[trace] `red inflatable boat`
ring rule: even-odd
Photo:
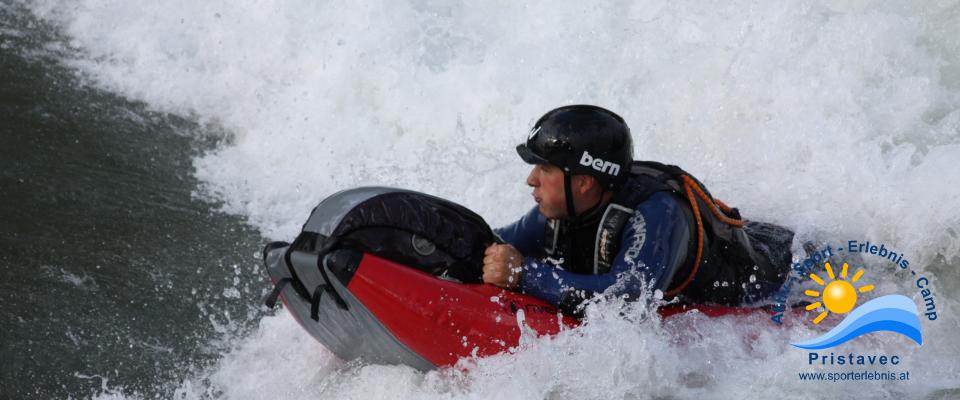
[[[404,364],[423,370],[452,365],[464,357],[481,357],[496,354],[518,345],[522,325],[540,335],[551,335],[578,325],[579,320],[562,314],[556,307],[532,297],[480,283],[480,262],[484,246],[496,239],[485,223],[470,211],[441,199],[414,192],[388,188],[360,188],[337,193],[316,207],[294,243],[273,242],[264,249],[264,261],[275,288],[266,301],[272,307],[279,297],[296,320],[315,338],[344,360],[360,358],[373,363]],[[658,311],[664,317],[696,309],[709,316],[769,312],[762,309],[737,308],[716,306],[667,307]]]

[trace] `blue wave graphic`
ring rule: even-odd
[[[910,298],[902,295],[888,295],[870,301],[853,310],[841,323],[823,335],[807,341],[791,344],[802,349],[817,350],[836,346],[865,334],[880,331],[889,331],[899,333],[915,341],[918,345],[922,345],[919,315],[916,305]]]

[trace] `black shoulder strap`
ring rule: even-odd
[[[636,210],[614,203],[610,203],[604,212],[596,236],[594,250],[594,260],[593,273],[598,274],[608,272],[612,264],[613,259],[618,252],[619,238],[625,225],[633,215]]]
[[[651,161],[634,161],[630,167],[630,176],[623,188],[616,193],[611,201],[611,205],[617,205],[623,208],[633,210],[655,193],[663,191],[681,194],[681,186],[680,177],[686,173],[678,167]]]
[[[602,217],[595,241],[594,252],[594,274],[598,274],[608,272],[614,259],[619,251],[620,238],[624,227],[640,204],[656,193],[665,191],[679,193],[679,187],[677,174],[683,172],[680,168],[650,161],[634,161],[630,167],[630,176],[622,188],[615,194]]]

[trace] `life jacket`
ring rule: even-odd
[[[565,268],[577,273],[603,274],[607,272],[620,251],[621,238],[625,225],[633,215],[637,207],[655,193],[668,192],[675,196],[685,205],[681,208],[690,222],[690,239],[684,262],[673,271],[672,278],[664,293],[665,298],[677,297],[681,303],[700,304],[709,303],[734,306],[748,302],[748,284],[759,288],[775,288],[780,286],[788,276],[790,259],[789,246],[794,232],[771,224],[745,221],[738,210],[713,197],[701,182],[679,167],[650,161],[634,161],[630,166],[630,178],[615,194],[601,214],[596,211],[587,214],[590,221],[572,224],[559,220],[548,220],[545,232],[545,252],[553,259],[563,259]],[[577,292],[561,294],[561,308],[569,311],[592,293]],[[576,244],[585,243],[592,228],[593,248]],[[751,229],[756,229],[758,234],[749,235]],[[762,243],[752,243],[751,236]],[[601,215],[598,219],[589,215]]]

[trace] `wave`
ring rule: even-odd
[[[888,295],[870,301],[853,310],[840,324],[821,336],[802,342],[792,343],[793,346],[803,349],[817,350],[836,346],[866,334],[881,331],[888,331],[898,333],[908,337],[922,346],[922,336],[918,311],[915,303],[908,297],[901,295]]]

